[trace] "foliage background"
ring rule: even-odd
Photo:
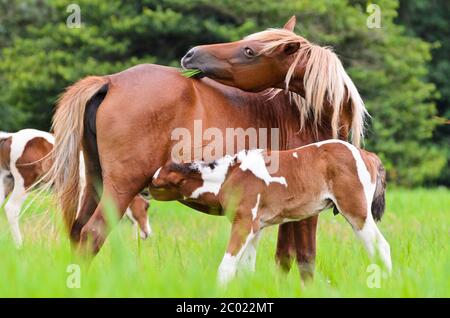
[[[450,115],[450,88],[448,83],[450,47],[449,38],[450,3],[444,0],[418,1],[377,0],[382,16],[381,29],[369,29],[366,25],[368,1],[360,0],[216,0],[140,0],[130,1],[76,0],[81,9],[82,28],[73,30],[66,26],[67,6],[75,1],[53,0],[0,0],[0,130],[16,130],[27,127],[48,130],[55,100],[67,85],[87,75],[113,73],[139,63],[156,63],[178,66],[180,58],[192,45],[231,41],[268,27],[280,27],[294,13],[298,21],[296,32],[319,44],[333,46],[359,89],[372,116],[372,121],[368,128],[367,148],[378,153],[384,161],[391,181],[406,186],[425,184],[450,184],[449,159],[449,124],[445,125]]]

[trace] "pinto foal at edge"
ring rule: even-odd
[[[373,258],[377,252],[390,273],[392,265],[389,245],[375,224],[375,220],[380,220],[385,208],[385,172],[380,160],[375,154],[359,149],[348,143],[340,140],[327,140],[291,150],[278,152],[279,167],[275,175],[271,175],[266,167],[267,152],[260,149],[244,150],[233,156],[226,156],[213,162],[195,161],[191,163],[178,163],[170,162],[157,171],[153,179],[153,186],[160,187],[175,188],[183,198],[200,200],[203,204],[221,208],[221,212],[233,210],[231,235],[226,253],[219,267],[219,282],[225,283],[234,277],[238,266],[243,265],[254,271],[256,254],[256,247],[260,231],[268,226],[307,218],[333,206],[346,218]],[[275,155],[273,150],[270,155]]]
[[[15,243],[19,248],[22,244],[22,237],[19,226],[19,219],[21,207],[28,195],[27,190],[44,174],[48,171],[52,163],[46,158],[53,148],[54,142],[54,137],[49,133],[32,129],[26,129],[13,133],[0,132],[0,208],[4,201],[9,194],[11,195],[8,201],[5,205],[5,210]],[[127,211],[127,216],[131,219],[134,224],[140,228],[140,236],[144,239],[151,234],[151,228],[147,217],[148,202],[142,197],[138,195],[132,201]],[[80,179],[84,180],[84,162],[81,156],[80,165]],[[81,182],[82,188],[85,182]]]

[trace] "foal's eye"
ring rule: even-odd
[[[251,48],[247,47],[245,48],[244,49],[245,55],[248,57],[254,57],[255,53],[254,52]]]

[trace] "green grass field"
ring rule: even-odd
[[[354,297],[450,297],[450,193],[449,189],[415,190],[389,189],[387,210],[379,227],[390,244],[394,269],[391,277],[380,279],[379,288],[369,288],[368,283],[375,276],[366,269],[371,263],[362,245],[342,216],[333,216],[331,210],[323,212],[320,218],[318,232],[316,274],[314,282],[301,287],[296,266],[287,276],[278,271],[275,265],[274,256],[276,241],[276,227],[265,229],[258,250],[256,274],[242,273],[225,289],[216,286],[216,272],[226,247],[230,226],[227,218],[204,215],[175,203],[152,202],[150,217],[154,235],[146,241],[137,241],[135,230],[127,220],[123,220],[110,236],[105,246],[89,267],[82,264],[80,276],[81,288],[68,288],[73,278],[67,271],[70,264],[78,263],[77,257],[71,254],[69,243],[63,230],[59,216],[55,212],[35,203],[22,217],[21,226],[25,241],[22,250],[14,248],[4,212],[0,218],[0,297],[7,297]]]

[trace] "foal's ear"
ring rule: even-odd
[[[184,178],[184,177],[181,173],[172,171],[168,174],[167,179],[170,183],[176,186],[178,186]]]
[[[299,50],[300,46],[300,43],[296,42],[291,42],[293,43],[289,43],[283,44],[281,48],[285,55],[291,55],[295,53]]]
[[[292,32],[294,32],[294,30],[296,23],[296,18],[294,14],[286,23],[284,26],[284,29],[288,30]]]

